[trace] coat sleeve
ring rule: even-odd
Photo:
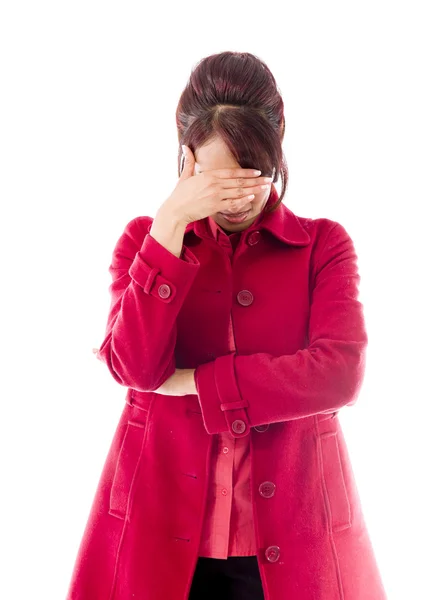
[[[333,412],[345,405],[355,403],[364,377],[366,348],[368,342],[363,313],[363,305],[358,299],[358,285],[360,280],[357,264],[357,257],[353,243],[345,228],[334,220],[332,225],[323,236],[324,240],[318,243],[315,251],[318,257],[315,263],[308,328],[308,346],[290,355],[275,356],[263,352],[247,355],[228,354],[197,367],[194,374],[204,425],[208,433],[214,434],[229,430],[232,434],[234,420],[243,420],[247,428],[239,433],[249,433],[249,428],[254,426],[297,419],[320,413]]]
[[[200,264],[196,257],[185,245],[180,258],[171,253],[148,233],[153,219],[138,217],[128,223],[114,248],[109,269],[112,279],[109,289],[111,299],[104,340],[95,356],[105,363],[113,377],[119,384],[141,391],[154,391],[176,371],[174,353],[177,335],[176,319],[199,268]]]

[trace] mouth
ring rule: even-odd
[[[221,213],[220,214],[224,219],[231,223],[240,223],[244,221],[247,217],[250,212],[250,210],[248,210],[248,211],[240,213],[231,214],[227,214]]]

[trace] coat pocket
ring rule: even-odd
[[[322,462],[323,486],[329,521],[333,532],[343,530],[351,526],[351,509],[340,456],[338,441],[337,431],[330,431],[320,434]]]
[[[142,451],[146,424],[129,418],[126,424],[126,428],[119,452],[114,473],[110,494],[109,510],[109,514],[122,519],[126,517],[131,490]]]

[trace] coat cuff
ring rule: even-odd
[[[235,354],[228,354],[218,358],[214,361],[200,365],[195,369],[194,377],[205,428],[209,434],[217,434],[228,430],[233,437],[242,437],[250,433],[250,425],[247,413],[248,402],[242,398],[236,380],[234,366]]]
[[[177,295],[184,296],[187,292],[193,281],[200,265],[199,261],[189,249],[183,246],[180,259],[173,254],[148,233],[140,249],[136,254],[132,264],[129,269],[129,274],[136,283],[142,287],[145,292],[165,303],[170,303]]]

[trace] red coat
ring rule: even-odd
[[[207,497],[199,551],[199,556],[213,558],[226,559],[230,556],[255,556],[257,552],[251,486],[250,435],[236,437],[228,431],[215,434],[209,470]],[[233,233],[224,231],[210,216],[208,220],[214,238],[225,250],[231,260],[242,236],[247,236],[246,230]],[[230,314],[228,337],[228,352],[236,352],[233,322]],[[264,217],[262,212],[257,219]],[[266,493],[272,493],[269,488]]]
[[[143,216],[130,220],[116,245],[111,259],[111,303],[105,337],[98,354],[116,381],[127,388],[124,406],[99,481],[70,582],[67,600],[187,600],[198,556],[206,497],[210,454],[215,435],[228,430],[234,437],[251,436],[251,483],[258,562],[266,600],[382,600],[386,598],[364,518],[347,448],[338,418],[340,408],[356,403],[364,375],[367,340],[362,305],[358,299],[359,278],[356,251],[344,226],[327,218],[311,219],[297,216],[282,203],[277,210],[252,224],[242,237],[231,262],[222,245],[214,240],[206,218],[187,225],[181,259],[172,254],[148,234],[153,218]],[[153,393],[177,368],[194,368],[198,394],[174,397]],[[228,352],[228,328],[231,314],[237,352]],[[277,199],[275,186],[267,204]]]

